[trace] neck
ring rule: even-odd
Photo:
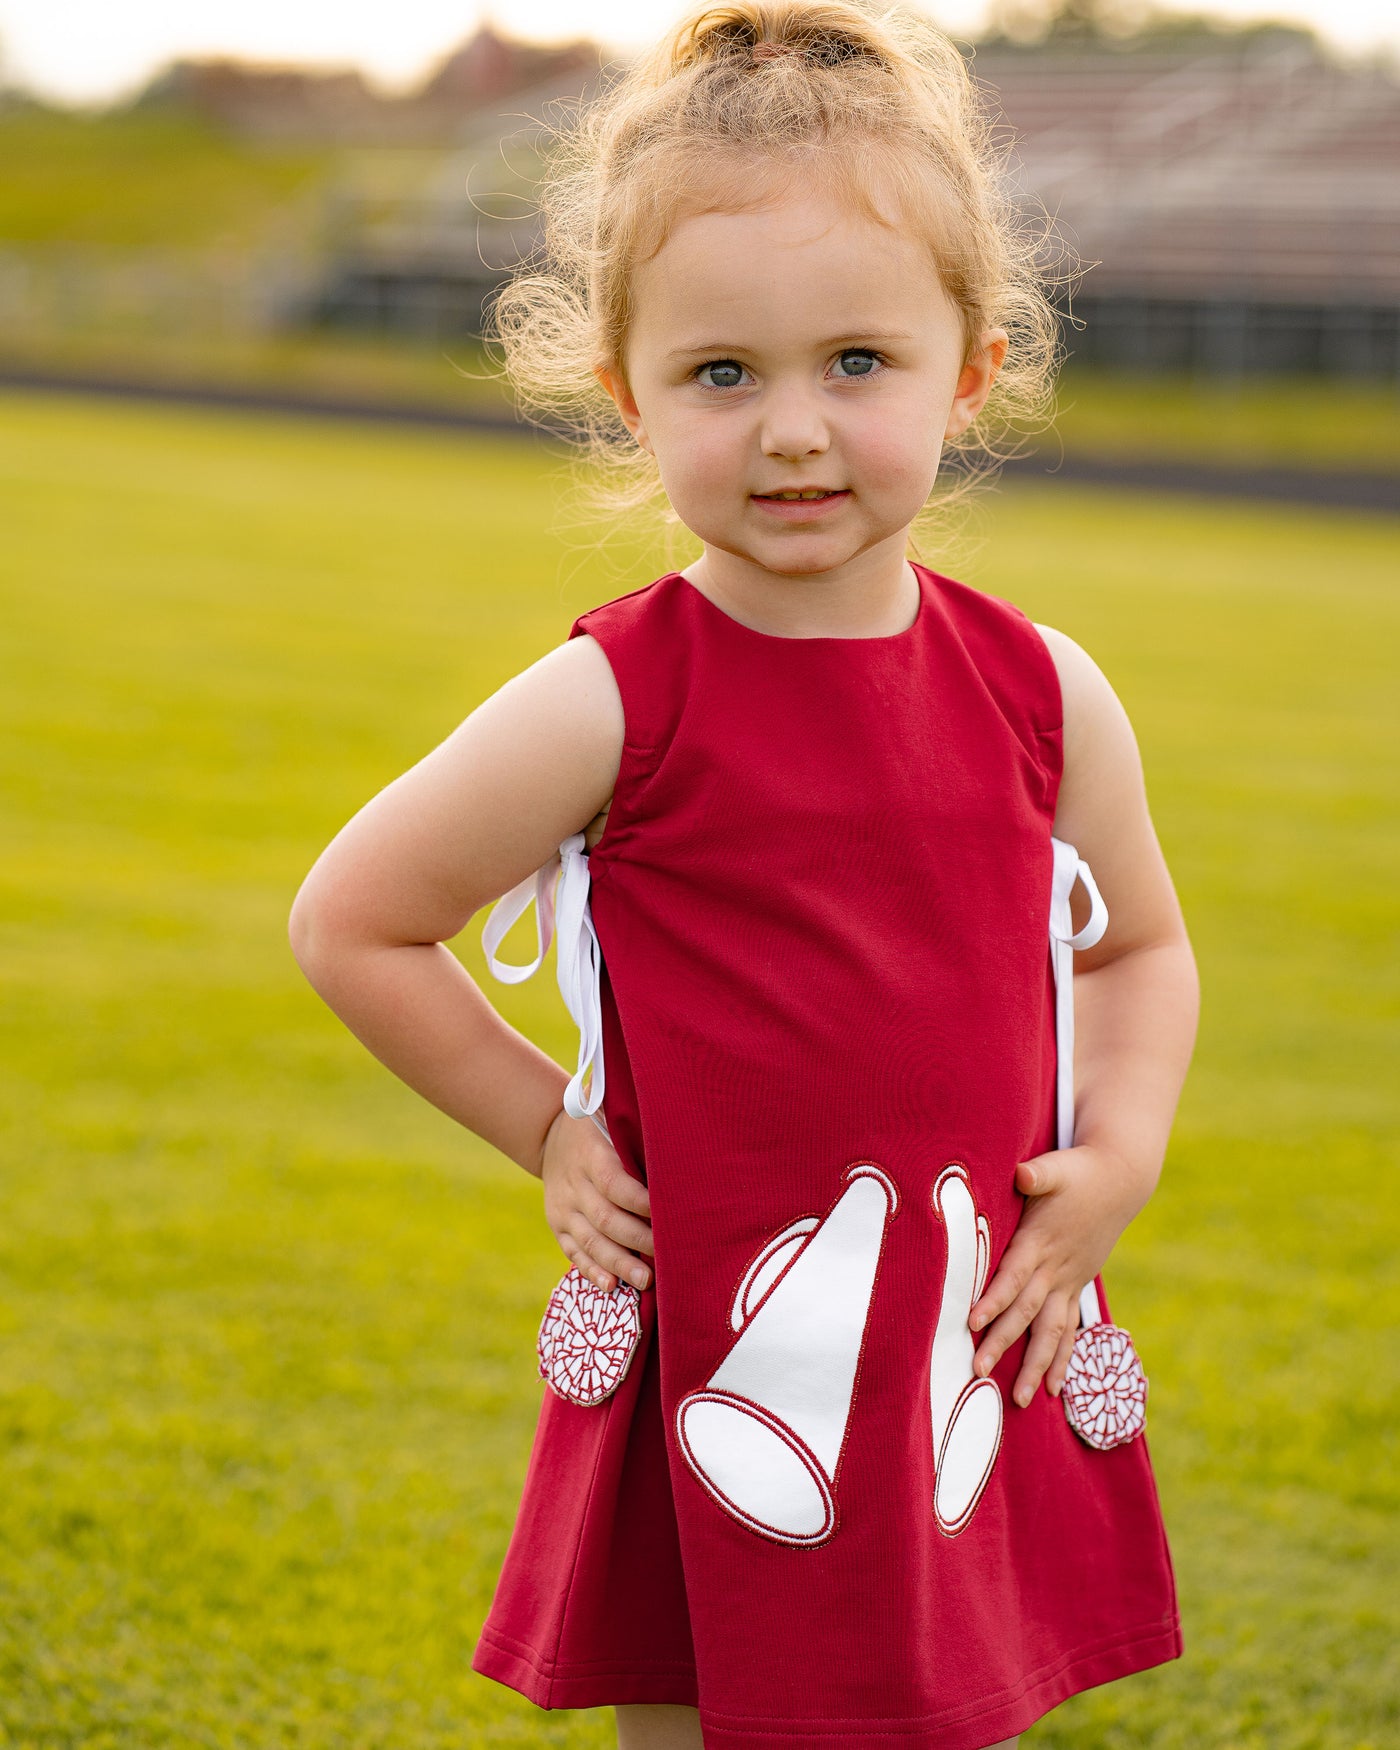
[[[683,569],[682,575],[726,613],[755,630],[782,637],[884,637],[909,629],[918,613],[919,581],[904,554],[905,532],[827,572],[776,573],[732,553],[707,545],[702,556]]]

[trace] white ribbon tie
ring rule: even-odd
[[[1057,1091],[1057,1149],[1073,1147],[1075,1126],[1074,1107],[1074,1037],[1073,958],[1075,950],[1091,947],[1101,940],[1108,924],[1108,912],[1090,870],[1072,845],[1052,837],[1051,843],[1054,857],[1049,928],[1051,961],[1056,991]],[[1080,1297],[1080,1320],[1085,1327],[1102,1321],[1103,1313],[1094,1281],[1085,1285]],[[1077,882],[1082,882],[1090,898],[1090,915],[1082,930],[1073,931],[1070,897]]]
[[[496,901],[483,928],[482,943],[490,970],[499,981],[515,984],[529,978],[540,968],[551,941],[557,935],[557,981],[567,1010],[579,1030],[578,1066],[564,1093],[564,1110],[575,1118],[590,1117],[608,1135],[600,1110],[605,1090],[600,986],[602,958],[591,916],[589,864],[581,831],[564,840],[558,854]],[[500,961],[496,954],[507,932],[533,902],[536,909],[537,957],[526,966]]]

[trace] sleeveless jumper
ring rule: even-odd
[[[472,1668],[548,1708],[660,1701],[698,1706],[708,1750],[979,1749],[1021,1731],[1068,1695],[1179,1656],[1181,1644],[1172,1573],[1145,1439],[1100,1452],[1080,1441],[1043,1387],[1023,1410],[1010,1397],[1026,1337],[976,1386],[967,1316],[1021,1214],[1015,1164],[1055,1145],[1054,991],[1046,937],[1062,744],[1058,679],[1046,645],[1020,610],[916,565],[921,601],[913,626],[891,637],[791,639],[745,628],[675,572],[578,617],[569,633],[597,639],[618,681],[627,729],[605,832],[588,859],[601,977],[606,1127],[624,1167],[649,1187],[655,1256],[635,1359],[614,1395],[586,1408],[545,1392],[518,1517]]]

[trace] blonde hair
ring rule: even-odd
[[[632,304],[632,269],[656,254],[682,215],[748,209],[772,198],[770,179],[735,176],[736,159],[751,171],[755,158],[780,176],[825,174],[858,211],[888,225],[872,191],[892,191],[901,220],[927,241],[943,285],[961,315],[966,361],[988,328],[1002,326],[1011,338],[1008,354],[985,407],[964,436],[947,445],[956,478],[930,501],[936,513],[996,471],[1015,432],[1045,425],[1060,352],[1058,316],[1047,294],[1049,225],[1030,223],[1005,189],[1005,153],[957,46],[926,19],[870,0],[739,0],[693,9],[663,40],[553,132],[540,193],[541,244],[491,301],[488,314],[521,409],[566,432],[583,466],[577,481],[583,505],[612,514],[654,507],[672,524],[653,457],[633,441],[596,373],[606,367],[622,375]]]

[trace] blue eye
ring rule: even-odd
[[[875,366],[879,362],[877,354],[866,349],[849,349],[840,355],[840,363],[844,366],[847,360],[857,360],[857,368],[849,372],[842,371],[842,375],[859,376],[871,374]]]
[[[696,375],[702,382],[702,386],[710,388],[733,388],[739,386],[743,373],[743,367],[735,361],[726,359],[710,361],[698,368]],[[706,371],[714,373],[718,379],[703,383],[703,375]]]

